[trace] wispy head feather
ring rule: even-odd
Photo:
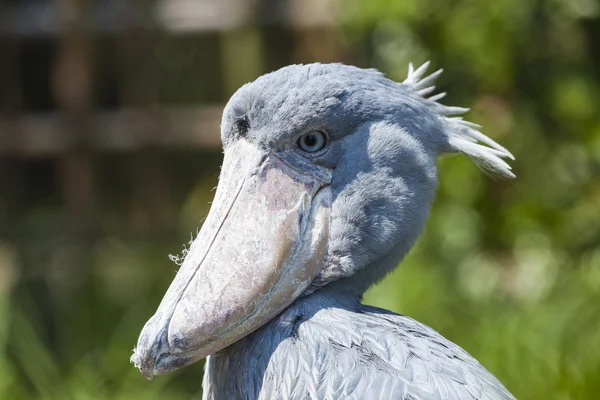
[[[435,89],[434,82],[441,74],[443,70],[441,69],[429,75],[424,76],[430,63],[426,62],[415,70],[410,62],[407,78],[402,82],[430,103],[442,123],[445,136],[442,140],[441,152],[458,152],[467,156],[481,169],[493,177],[504,178],[512,178],[516,177],[511,171],[511,167],[502,158],[508,158],[514,160],[514,156],[506,149],[479,131],[480,126],[464,120],[457,116],[465,113],[470,110],[466,108],[448,106],[438,103],[447,93],[441,93],[428,97]]]

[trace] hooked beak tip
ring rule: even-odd
[[[154,367],[152,357],[145,357],[141,355],[139,351],[135,348],[133,350],[133,354],[131,355],[130,362],[133,363],[136,368],[138,368],[144,377],[149,380],[152,380],[154,376]]]
[[[135,349],[134,347],[130,360],[146,379],[151,380],[155,376],[162,375],[184,366],[196,360],[191,357],[180,349],[169,345],[167,340],[166,331],[162,330],[157,340],[153,342],[149,342],[150,334],[142,334],[140,341]]]

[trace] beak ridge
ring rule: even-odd
[[[329,207],[331,194],[326,182],[292,168],[277,157],[241,139],[226,151],[218,189],[210,213],[198,236],[193,242],[181,268],[155,314],[147,323],[141,334],[132,360],[147,378],[174,370],[205,357],[237,341],[272,319],[306,290],[321,268],[327,247]]]

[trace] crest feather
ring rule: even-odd
[[[420,96],[427,100],[436,112],[443,125],[445,137],[441,141],[442,152],[458,152],[467,156],[481,169],[492,176],[506,179],[516,177],[511,171],[511,167],[502,158],[508,158],[514,161],[514,156],[505,148],[478,130],[482,127],[457,116],[468,112],[468,108],[449,106],[438,103],[438,101],[445,97],[446,93],[436,94],[430,97],[425,97],[435,91],[434,83],[444,70],[440,69],[429,75],[424,76],[430,64],[429,60],[416,69],[410,62],[407,77],[402,83],[410,88]]]

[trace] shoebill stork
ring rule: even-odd
[[[443,94],[431,95],[434,81],[441,71],[425,76],[428,63],[415,70],[410,64],[407,80],[397,84],[376,71],[338,64],[292,65],[262,76],[240,88],[225,106],[221,125],[224,159],[215,198],[207,218],[190,247],[177,274],[155,314],[144,327],[131,360],[147,378],[167,373],[207,357],[203,382],[205,399],[514,399],[504,386],[468,353],[427,326],[405,316],[361,304],[362,293],[396,267],[416,241],[425,224],[437,186],[436,158],[443,153],[463,153],[485,171],[500,178],[514,178],[504,158],[513,158],[510,152],[477,130],[478,126],[457,117],[468,109],[439,104]]]

